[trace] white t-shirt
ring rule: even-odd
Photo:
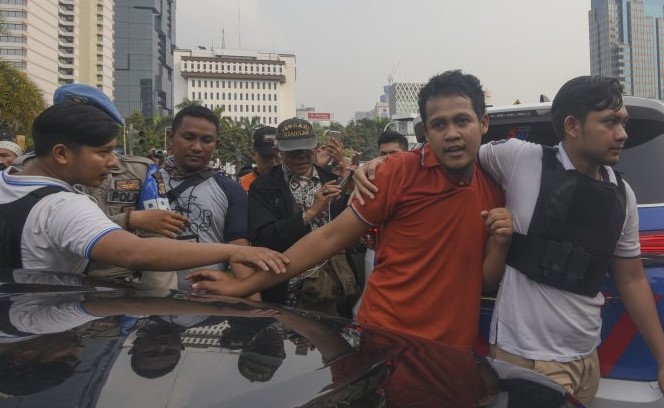
[[[600,344],[601,308],[605,300],[601,293],[593,298],[561,290],[533,281],[508,265],[500,287],[491,323],[490,342],[511,353],[529,359],[564,362],[586,357]],[[515,139],[500,141],[481,146],[479,154],[479,161],[483,168],[502,186],[506,193],[506,207],[513,213],[514,232],[526,235],[529,227],[539,193],[542,167],[542,149],[540,145]],[[625,223],[614,253],[618,257],[632,258],[641,255],[638,232],[638,216],[634,192],[625,181],[627,207]],[[557,157],[566,169],[575,169],[561,143]],[[616,183],[615,175],[611,167],[606,167],[611,183]]]
[[[60,186],[66,190],[49,195],[40,200],[31,210],[26,220],[21,240],[21,253],[24,269],[47,269],[66,272],[82,273],[87,265],[93,246],[107,233],[121,229],[117,224],[113,223],[87,195],[77,193],[69,184],[53,178],[37,176],[18,176],[14,172],[12,167],[0,173],[0,204],[8,203],[19,199],[33,191],[46,186]]]

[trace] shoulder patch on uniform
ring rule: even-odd
[[[139,179],[128,179],[124,180],[116,180],[115,183],[115,189],[127,191],[132,191],[139,190],[141,185],[141,183]]]
[[[129,191],[121,190],[115,189],[117,190],[109,190],[107,193],[107,202],[112,203],[130,204],[134,204],[138,198],[139,192],[137,191]]]

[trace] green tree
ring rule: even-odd
[[[378,150],[376,142],[378,137],[390,120],[377,118],[375,119],[362,119],[358,121],[350,121],[344,130],[344,143],[345,147],[360,152],[360,156],[361,160],[368,160],[378,155]]]
[[[190,99],[185,97],[180,103],[175,106],[178,110],[184,109],[184,108],[192,106],[198,106],[202,105],[202,101],[200,100],[194,99]]]
[[[259,117],[256,116],[249,119],[244,117],[236,121],[226,117],[221,117],[220,142],[217,148],[217,155],[220,159],[222,163],[232,163],[238,171],[244,165],[251,163],[250,155],[253,134],[261,125]],[[223,114],[223,109],[219,112]]]
[[[31,126],[33,121],[45,108],[42,92],[38,87],[25,73],[20,71],[9,62],[0,58],[0,124],[7,127],[16,133],[21,134],[30,135]],[[31,145],[31,138],[27,143]]]

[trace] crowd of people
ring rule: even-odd
[[[390,131],[376,136],[381,156],[358,168],[345,156],[343,143],[334,136],[321,146],[310,122],[295,118],[255,131],[251,155],[256,166],[236,180],[209,167],[218,142],[219,118],[204,106],[191,106],[178,111],[168,135],[169,151],[161,166],[149,159],[115,154],[117,133],[125,122],[111,101],[98,89],[80,84],[64,85],[56,91],[53,103],[33,123],[34,155],[24,155],[12,142],[0,142],[0,160],[10,167],[0,174],[0,266],[70,271],[107,279],[138,280],[150,286],[244,297],[345,317],[471,351],[477,342],[481,293],[498,290],[490,337],[492,356],[548,375],[586,404],[593,400],[600,378],[598,355],[603,297],[599,289],[609,269],[627,309],[658,363],[659,386],[664,389],[664,337],[640,258],[636,201],[629,184],[613,170],[627,137],[624,126],[628,118],[618,80],[600,77],[578,77],[567,82],[555,97],[551,108],[553,127],[561,143],[552,148],[514,139],[480,144],[490,126],[481,83],[475,76],[456,70],[433,76],[418,95],[423,144],[409,151],[405,136]]]

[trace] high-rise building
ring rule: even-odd
[[[114,28],[115,50],[114,56],[115,70],[114,76],[115,94],[115,103],[122,115],[127,116],[137,110],[147,117],[155,115],[165,116],[173,114],[173,52],[175,40],[175,0],[115,0],[115,21]]]
[[[58,37],[59,31],[57,18],[59,9],[58,0],[29,1],[25,0],[1,0],[0,5],[0,16],[3,21],[4,34],[0,35],[0,58],[7,60],[28,75],[43,92],[45,101],[49,101],[58,85],[58,72],[55,68],[58,63]]]
[[[193,50],[179,49],[175,51],[174,76],[174,96],[176,105],[186,99],[199,101],[205,106],[212,109],[223,108],[224,116],[236,119],[258,117],[262,124],[275,126],[283,120],[296,116],[295,91],[296,59],[294,54],[262,52],[243,50],[211,49],[199,49]]]
[[[623,84],[627,93],[634,96],[659,99],[664,98],[664,0],[592,0],[589,15],[590,58],[591,74],[615,77]]]
[[[3,20],[6,33],[0,37],[0,57],[7,59],[29,76],[43,92],[45,101],[50,103],[54,91],[59,85],[74,82],[81,82],[97,87],[112,98],[113,94],[112,70],[113,66],[113,35],[112,31],[113,11],[113,0],[47,0],[39,1],[17,0],[0,0],[0,16]]]
[[[79,0],[79,35],[78,46],[79,50],[77,82],[93,85],[110,97],[114,98],[114,58],[113,54],[114,46],[114,17],[113,0]]]

